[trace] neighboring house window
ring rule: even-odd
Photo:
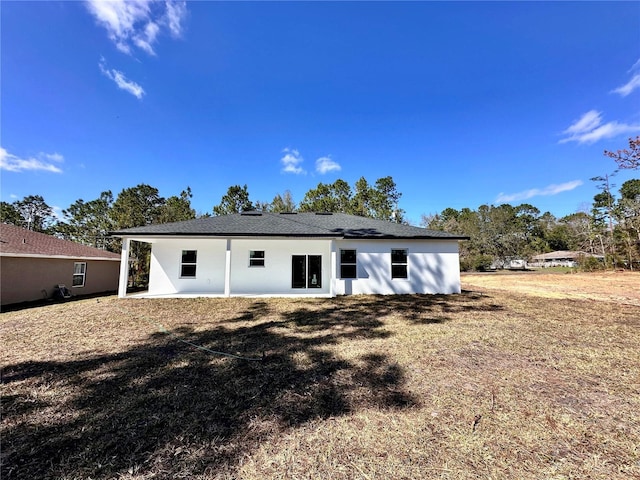
[[[391,249],[391,278],[408,278],[407,259],[408,255],[406,249]]]
[[[250,251],[250,255],[249,266],[252,267],[264,267],[265,265],[265,252],[263,251],[252,251],[254,250]]]
[[[357,278],[356,250],[340,250],[340,278]]]
[[[180,278],[196,278],[196,268],[197,250],[183,250],[182,253],[181,267]]]
[[[84,287],[85,283],[86,269],[86,262],[74,262],[74,270],[72,284],[73,287]]]

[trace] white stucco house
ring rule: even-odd
[[[461,293],[458,242],[468,238],[438,231],[339,213],[272,213],[251,211],[243,213],[132,228],[111,233],[123,240],[119,290],[119,297],[127,297],[128,259],[131,240],[151,243],[151,255],[148,292],[135,295],[149,297],[213,296],[304,296],[327,297],[354,294],[442,294]]]

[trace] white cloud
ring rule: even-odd
[[[129,54],[131,53],[130,43],[133,37],[137,35],[137,24],[143,23],[147,23],[150,16],[150,9],[148,1],[117,1],[87,0],[87,6],[88,10],[95,18],[107,31],[108,36],[115,44],[118,49],[123,52]]]
[[[182,21],[187,17],[186,1],[179,2],[166,2],[166,23],[171,33],[175,37],[180,37],[182,32]]]
[[[612,93],[617,93],[624,97],[628,96],[632,92],[640,87],[640,60],[638,60],[631,68],[628,73],[635,72],[631,79],[624,85],[613,90]]]
[[[10,153],[5,149],[0,146],[0,170],[4,170],[13,172],[34,171],[41,170],[56,173],[62,173],[62,170],[51,162],[62,163],[64,160],[63,156],[57,153],[50,154],[40,153],[36,157],[26,158],[22,158]]]
[[[280,159],[283,166],[282,172],[286,173],[301,174],[305,174],[306,172],[300,165],[304,160],[300,153],[294,149],[286,148],[283,150],[284,156]]]
[[[161,28],[156,24],[150,21],[141,31],[132,38],[134,44],[151,55],[155,55],[152,45],[155,41],[158,34]]]
[[[114,1],[94,0],[87,0],[86,4],[89,11],[100,25],[104,27],[110,40],[114,42],[117,49],[127,54],[132,54],[132,45],[151,55],[156,55],[153,47],[159,34],[163,28],[167,29],[173,37],[179,37],[182,32],[182,24],[187,15],[186,2],[169,0],[163,2],[148,0],[118,0]]]
[[[61,154],[57,153],[49,154],[42,152],[39,155],[47,159],[57,162],[63,162],[64,158]]]
[[[538,196],[552,196],[566,191],[570,191],[578,187],[584,183],[580,180],[573,180],[575,181],[566,182],[558,185],[554,184],[548,186],[541,189],[535,188],[512,194],[508,194],[500,193],[496,199],[495,203],[504,203],[527,200],[527,199]]]
[[[585,143],[590,144],[605,138],[613,138],[621,135],[640,131],[640,124],[632,125],[621,123],[614,121],[602,124],[602,113],[592,110],[583,115],[563,132],[567,136],[558,143],[565,143],[573,141],[580,143]]]
[[[145,92],[142,86],[135,82],[127,79],[123,73],[114,69],[108,69],[105,65],[105,61],[103,57],[99,64],[99,68],[104,75],[114,81],[119,88],[135,96],[136,98],[141,99],[145,93]]]
[[[579,135],[577,139],[567,139],[566,141],[574,140],[580,143],[592,143],[605,138],[612,138],[626,134],[640,131],[640,125],[633,125],[623,124],[613,121],[600,126],[589,132]]]
[[[617,93],[624,97],[628,95],[636,89],[640,87],[640,73],[636,73],[628,83],[624,85],[613,90],[614,93]]]
[[[327,156],[316,159],[316,170],[318,173],[323,174],[333,171],[340,171],[341,167],[338,163],[331,159],[330,156]]]
[[[566,129],[563,133],[572,135],[584,133],[592,130],[602,123],[602,118],[601,113],[594,110],[592,110],[584,114],[576,121],[570,127]]]

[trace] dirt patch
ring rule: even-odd
[[[525,294],[539,297],[565,299],[586,299],[627,304],[640,306],[640,273],[632,272],[567,273],[547,273],[535,271],[522,273],[504,272],[481,274],[462,274],[462,283],[463,289],[470,290],[495,289]]]

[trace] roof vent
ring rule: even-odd
[[[330,212],[315,212],[315,215],[331,215],[334,213]]]
[[[262,212],[256,211],[245,211],[240,213],[243,216],[261,216],[262,214]]]
[[[279,212],[280,215],[295,215],[298,213],[296,212]]]

